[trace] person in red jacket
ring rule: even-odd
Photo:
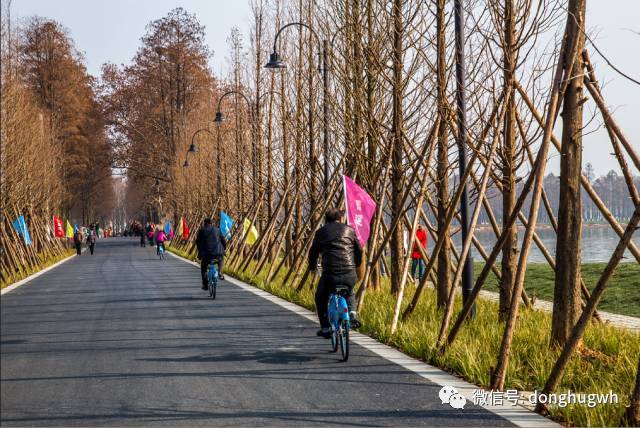
[[[427,236],[426,232],[420,224],[419,224],[416,231],[416,239],[415,239],[412,251],[412,276],[415,280],[416,276],[416,271],[418,271],[420,275],[416,278],[422,278],[424,274],[425,268],[425,264],[423,259],[417,246],[420,245],[426,252]]]

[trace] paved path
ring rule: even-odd
[[[335,354],[328,353],[328,342],[315,337],[316,324],[226,280],[221,285],[217,301],[210,301],[199,287],[198,269],[172,256],[160,262],[151,248],[139,248],[134,240],[116,239],[98,242],[95,256],[84,253],[1,297],[1,426],[28,425],[128,425],[317,426],[321,425],[382,426],[505,426],[511,423],[487,410],[468,403],[463,411],[442,404],[437,397],[440,386],[355,344],[349,362],[341,364]]]
[[[597,311],[601,318],[605,323],[609,323],[614,326],[637,331],[640,331],[640,318],[607,312],[601,311]],[[548,312],[552,312],[554,303],[544,300],[537,299],[534,303],[533,308],[539,310]],[[499,301],[499,294],[496,292],[480,290],[480,297],[490,300]]]

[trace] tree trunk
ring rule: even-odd
[[[621,425],[636,426],[640,426],[640,357],[638,361],[638,366],[636,376],[636,380],[634,390],[631,399],[630,406],[628,407]]]
[[[507,223],[516,202],[515,152],[516,148],[516,118],[515,101],[513,95],[513,84],[515,77],[515,71],[517,51],[514,38],[514,9],[513,0],[506,0],[504,15],[504,85],[511,94],[508,98],[504,121],[502,158],[503,212],[503,225],[506,229],[507,237],[502,252],[501,275],[501,281],[499,293],[499,317],[501,321],[505,321],[509,313],[517,265],[517,227],[514,223],[509,227]]]
[[[551,344],[555,346],[563,346],[568,339],[581,311],[580,287],[581,253],[580,245],[582,220],[581,189],[580,181],[582,170],[583,86],[583,61],[581,53],[584,45],[584,36],[581,29],[585,22],[585,0],[570,0],[569,11],[575,11],[575,18],[566,37],[577,39],[577,53],[570,81],[564,96],[564,106],[562,114],[563,127],[561,153],[557,244],[556,251],[556,270],[552,319]]]
[[[439,236],[448,236],[449,232],[445,219],[448,206],[447,202],[449,198],[448,191],[448,170],[449,166],[448,157],[447,114],[446,91],[447,80],[446,75],[445,0],[437,0],[437,89],[439,122],[437,134],[438,142],[437,171],[437,224]],[[447,302],[450,288],[450,256],[451,252],[449,239],[445,239],[438,255],[437,276],[436,290],[438,307],[444,308]]]
[[[392,182],[392,209],[393,217],[402,215],[402,201],[403,179],[404,172],[402,167],[403,149],[402,129],[403,125],[402,110],[402,72],[403,68],[402,53],[403,22],[402,17],[402,0],[394,0],[393,13],[394,36],[393,57],[393,118],[392,153],[393,159]],[[402,270],[401,264],[403,257],[403,229],[400,225],[392,231],[392,236],[390,244],[391,250],[391,290],[394,294],[399,292]]]

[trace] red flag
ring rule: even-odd
[[[53,215],[54,231],[54,237],[60,237],[64,238],[65,237],[65,233],[63,227],[63,223],[61,218],[54,216]]]
[[[183,223],[183,240],[188,240],[189,234],[189,229],[185,219],[184,218],[182,219]]]

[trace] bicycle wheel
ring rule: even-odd
[[[210,296],[213,300],[214,299],[216,298],[217,284],[217,279],[213,279],[211,282],[211,285]]]
[[[347,361],[349,356],[349,329],[347,321],[343,320],[341,326],[339,335],[340,343],[340,347],[343,361]]]
[[[331,327],[331,352],[337,352],[338,346],[338,341],[339,343],[338,337],[337,330],[336,332],[335,328]]]

